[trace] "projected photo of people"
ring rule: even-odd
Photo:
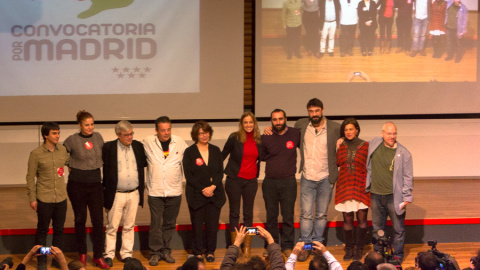
[[[360,82],[477,82],[478,66],[478,0],[262,0],[256,7],[256,38],[257,80],[262,84],[276,84]],[[352,78],[352,74],[367,74],[369,80]]]

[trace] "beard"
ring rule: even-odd
[[[310,120],[312,124],[318,124],[322,121],[323,117],[323,115],[321,116],[317,116],[309,117],[309,121]]]
[[[280,126],[278,126],[272,125],[273,129],[278,133],[283,132],[281,131],[285,130],[286,126],[286,123],[284,123]]]

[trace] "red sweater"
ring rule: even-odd
[[[258,158],[258,152],[256,143],[253,137],[253,132],[249,133],[246,133],[247,139],[245,143],[244,142],[243,157],[241,163],[240,169],[238,175],[238,177],[249,180],[257,177],[257,164],[256,162]]]

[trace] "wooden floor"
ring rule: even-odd
[[[260,49],[262,54],[261,63],[261,83],[321,83],[346,82],[348,73],[364,71],[369,77],[372,82],[429,82],[433,81],[446,82],[462,82],[466,81],[473,82],[477,81],[477,48],[472,48],[467,50],[460,63],[456,63],[452,61],[444,61],[445,53],[441,59],[432,58],[433,50],[430,46],[426,50],[427,56],[410,57],[402,53],[395,53],[393,46],[391,54],[380,54],[378,44],[371,56],[362,57],[359,46],[353,49],[353,56],[340,57],[339,47],[335,47],[335,54],[332,58],[326,54],[323,58],[319,59],[313,56],[308,56],[301,48],[303,59],[294,58],[287,60],[283,46],[264,46]],[[359,78],[354,78],[353,82],[365,82]]]
[[[455,257],[461,269],[468,267],[470,258],[476,255],[478,250],[480,249],[480,242],[476,242],[474,243],[458,243],[438,244],[436,248],[440,251]],[[158,269],[173,270],[182,264],[187,258],[187,253],[182,250],[175,250],[172,254],[177,262],[174,264],[168,264],[162,260],[158,266],[153,267],[148,265],[148,251],[135,251],[133,257],[139,259],[148,269]],[[416,254],[421,251],[425,251],[429,249],[428,245],[419,244],[414,245],[406,245],[405,250],[406,254],[404,262],[402,265],[403,269],[414,266]],[[339,246],[329,246],[327,248],[342,265],[345,270],[351,262],[346,262],[342,261],[343,254],[343,247]],[[220,249],[216,251],[216,261],[212,263],[206,263],[206,269],[219,269],[221,262],[226,251],[226,249]],[[295,269],[301,270],[304,269],[308,269],[308,265],[309,261],[305,262],[297,262]],[[77,255],[73,253],[66,253],[67,262],[78,259]],[[114,270],[123,269],[123,264],[115,259],[113,268]],[[21,261],[24,255],[13,255],[15,266]],[[264,250],[260,248],[255,248],[251,254],[261,256]],[[91,253],[87,260],[87,269],[100,269],[91,265]],[[32,260],[27,266],[27,269],[36,269],[36,261]],[[371,246],[369,246],[367,250],[371,250]],[[6,256],[2,256],[0,259],[2,259]]]
[[[480,188],[480,179],[450,179],[436,180],[431,179],[427,180],[414,180],[414,203],[408,206],[406,220],[451,219],[480,218],[480,196],[477,195]],[[26,188],[22,187],[16,187],[14,188],[0,188],[0,230],[9,229],[35,229],[37,220],[36,214],[29,206]],[[255,199],[254,214],[254,223],[264,223],[266,220],[266,216],[261,185],[260,183]],[[148,204],[146,202],[144,208],[140,208],[137,213],[136,224],[140,226],[150,224],[150,214]],[[177,219],[177,224],[181,225],[186,224],[190,224],[190,219],[185,197],[183,195],[180,213]],[[329,206],[327,217],[329,221],[342,221],[342,217],[341,213],[335,210],[333,202]],[[68,206],[65,228],[74,228],[74,220],[73,211],[69,201]],[[294,221],[299,223],[300,217],[300,189],[298,186]],[[220,223],[228,224],[228,201],[221,211]],[[90,221],[87,221],[87,226],[91,226]],[[369,220],[371,220],[371,214],[369,210]]]

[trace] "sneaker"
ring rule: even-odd
[[[172,254],[166,253],[164,254],[163,255],[163,260],[164,260],[168,263],[175,263],[175,259],[170,255]]]
[[[104,259],[105,263],[111,267],[113,266],[113,262],[112,258],[107,257],[105,258]]]
[[[157,266],[160,259],[161,259],[160,255],[154,254],[155,255],[151,255],[151,257],[149,261],[149,265],[152,266]]]

